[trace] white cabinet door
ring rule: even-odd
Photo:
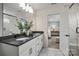
[[[35,39],[30,40],[29,42],[27,42],[24,44],[20,46],[19,47],[19,55],[20,55],[24,56],[22,55],[26,56],[30,55],[28,56],[33,55],[34,55],[34,49],[35,45],[34,47],[35,43]]]
[[[26,43],[20,46],[19,47],[19,55],[23,54],[26,50],[27,52],[27,49],[30,47],[31,43],[29,45],[29,42],[26,42]]]
[[[19,47],[19,55],[22,56],[34,56],[38,55],[43,45],[43,40],[42,42],[43,36],[41,35],[33,39],[28,42],[27,42]]]
[[[34,49],[33,45],[32,47],[31,45],[29,48],[25,50],[22,54],[19,55],[21,56],[35,56]]]
[[[43,44],[43,35],[41,35],[37,38],[36,39],[35,43],[36,41],[35,45],[36,51],[35,49],[36,55],[39,55],[41,48],[42,50]]]

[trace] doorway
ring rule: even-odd
[[[58,14],[50,14],[52,15],[48,15],[48,48],[52,48],[59,49],[60,39],[59,40],[60,36],[59,34],[60,32],[60,15]]]

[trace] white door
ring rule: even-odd
[[[68,56],[69,52],[69,42],[68,44],[69,38],[69,24],[68,13],[67,12],[63,12],[62,14],[61,12],[60,19],[60,49],[62,53],[66,56]]]

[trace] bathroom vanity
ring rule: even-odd
[[[0,43],[1,41],[0,46],[0,53],[1,51],[0,55],[5,56],[35,56],[39,55],[40,52],[43,47],[43,38],[44,40],[43,32],[35,32],[34,31],[33,36],[29,36],[19,35],[18,37],[17,34],[14,39],[14,36],[10,36],[9,38],[9,36],[5,38],[6,37],[1,37],[0,39],[1,39]],[[17,36],[17,39],[16,37]]]

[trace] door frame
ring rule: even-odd
[[[60,13],[51,13],[53,14],[48,14],[47,17],[47,40],[48,38],[48,24],[49,16],[52,15],[60,15]],[[60,43],[59,44],[59,50],[60,48]],[[60,35],[60,33],[58,34]],[[58,37],[60,38],[60,36]],[[60,42],[60,40],[58,41]],[[60,20],[59,21],[60,23]],[[60,25],[59,24],[59,26],[60,26]],[[60,31],[60,28],[59,29]],[[49,43],[48,42],[48,44],[49,44]],[[49,47],[48,46],[48,48],[49,48]]]

